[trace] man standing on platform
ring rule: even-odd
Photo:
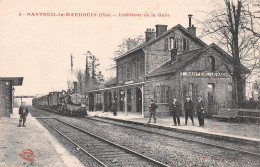
[[[177,122],[178,122],[179,127],[180,125],[180,117],[179,119],[180,115],[180,110],[179,106],[180,107],[178,102],[177,102],[176,98],[173,98],[173,100],[170,104],[170,112],[172,113],[174,124],[174,126],[177,126]],[[177,121],[175,120],[177,119]]]
[[[196,107],[198,115],[199,126],[204,126],[204,117],[205,113],[204,108],[204,101],[202,100],[202,96],[200,95],[198,95],[198,102]]]
[[[149,119],[148,124],[150,123],[152,116],[154,119],[154,123],[156,123],[156,119],[155,115],[156,113],[156,109],[159,107],[153,102],[155,101],[151,100],[149,108],[150,110],[150,115]]]
[[[190,98],[190,96],[188,96],[187,95],[186,100],[184,104],[185,116],[185,125],[187,125],[187,122],[189,116],[192,122],[192,125],[194,125],[193,114],[193,103]]]
[[[112,105],[112,111],[114,116],[117,116],[117,104],[115,100],[113,100]]]
[[[21,124],[23,121],[23,125],[22,126],[25,127],[26,118],[28,114],[28,109],[25,104],[25,102],[23,102],[19,109],[19,113],[20,117],[19,122],[19,126],[17,127],[21,127]]]

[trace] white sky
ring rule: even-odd
[[[60,90],[68,88],[66,82],[70,66],[70,54],[72,53],[74,57],[74,63],[75,69],[85,69],[85,52],[90,51],[100,59],[102,73],[108,78],[110,73],[104,70],[109,68],[114,56],[113,53],[124,38],[132,38],[144,33],[147,28],[155,28],[155,24],[167,24],[169,29],[179,23],[188,28],[188,14],[193,14],[193,23],[197,28],[197,34],[200,35],[199,29],[199,25],[196,25],[194,19],[202,20],[203,13],[199,12],[212,9],[211,0],[110,0],[11,0],[0,0],[0,77],[24,77],[24,81],[23,86],[16,86],[15,95],[24,95],[45,94],[53,90]],[[163,13],[170,14],[170,17],[164,18],[157,17],[137,18],[115,17],[101,18],[97,17],[93,18],[89,17],[41,17],[39,16],[31,17],[25,15],[30,12],[42,12],[69,13],[76,12],[89,13],[93,12],[100,13],[109,13],[112,15],[118,15],[118,13],[156,13],[154,14]],[[19,11],[26,16],[19,16]]]

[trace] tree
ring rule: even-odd
[[[114,51],[114,56],[113,60],[114,59],[124,54],[130,49],[129,44],[129,42],[133,42],[133,45],[136,46],[144,42],[144,37],[141,35],[140,35],[135,38],[127,38],[122,41],[118,46],[116,51]],[[115,71],[116,67],[115,61],[113,64],[111,64],[109,69],[106,70]]]
[[[232,91],[233,107],[241,107],[242,103],[244,99],[244,86],[245,80],[241,66],[241,62],[250,62],[253,60],[257,60],[256,56],[256,52],[260,53],[259,52],[259,29],[256,29],[258,24],[258,16],[256,16],[259,12],[259,2],[257,7],[256,0],[247,1],[243,0],[237,0],[235,3],[231,0],[224,0],[224,4],[218,4],[219,8],[209,13],[207,18],[202,22],[203,25],[202,36],[208,36],[212,38],[212,39],[229,53],[232,55],[232,69],[227,64],[225,65],[227,69],[232,77]],[[256,66],[258,61],[254,61],[252,67],[251,72]]]
[[[119,44],[117,49],[114,53],[115,58],[122,55],[128,51],[129,47],[128,43],[129,41],[133,41],[135,46],[145,41],[144,40],[144,39],[142,35],[141,35],[137,36],[138,37],[132,39],[130,38],[124,39],[121,44]]]
[[[79,94],[80,93],[82,94],[87,91],[96,89],[104,87],[104,78],[101,71],[98,69],[99,63],[99,61],[97,57],[93,55],[92,55],[90,51],[88,51],[86,55],[86,67],[84,71],[82,70],[77,70],[74,75],[76,76],[78,83]]]
[[[84,74],[81,70],[77,70],[79,71],[76,71],[75,75],[77,79],[78,83],[78,94],[79,92],[82,96],[85,90],[84,88],[85,84],[85,78]]]

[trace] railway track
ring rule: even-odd
[[[69,123],[53,117],[41,117],[39,116],[36,118],[41,120],[50,127],[76,146],[78,150],[82,151],[86,154],[94,159],[98,163],[102,166],[159,166],[168,167],[168,165],[160,162],[156,160],[134,151],[123,146],[121,146],[115,143],[96,135],[81,128],[76,126]],[[77,136],[76,140],[73,136]],[[81,137],[82,140],[77,139]]]
[[[225,144],[212,144],[212,143],[199,140],[192,140],[188,138],[185,138],[181,136],[176,136],[175,132],[171,135],[157,132],[149,130],[148,129],[147,127],[143,125],[144,128],[139,128],[142,126],[133,126],[133,124],[119,123],[114,121],[101,119],[102,118],[92,118],[88,117],[86,118],[82,118],[83,120],[87,119],[89,121],[85,121],[95,126],[96,124],[98,125],[97,121],[106,124],[112,124],[121,128],[136,130],[137,131],[131,133],[135,133],[139,131],[138,133],[142,133],[142,132],[146,133],[150,135],[156,136],[155,139],[150,139],[155,141],[153,142],[155,143],[164,145],[168,145],[169,147],[173,147],[182,149],[183,146],[179,146],[172,140],[186,141],[187,145],[191,145],[192,148],[191,151],[198,155],[203,155],[200,157],[202,161],[205,156],[214,158],[213,160],[215,159],[219,159],[228,160],[230,156],[236,156],[235,158],[239,159],[243,159],[246,154],[248,158],[249,157],[253,157],[252,156],[258,160],[260,156],[259,152],[254,152],[243,150],[238,148],[226,147]],[[127,147],[133,148],[130,143]],[[207,151],[204,150],[209,150]]]
[[[139,128],[132,126],[119,124],[113,121],[103,120],[105,119],[99,118],[94,118],[86,117],[86,119],[91,120],[98,121],[100,122],[112,124],[117,126],[124,127],[131,129],[138,130],[149,133],[157,135],[166,136],[164,137],[174,138],[182,140],[189,142],[192,142],[201,144],[210,146],[219,148],[224,149],[238,153],[256,157],[259,158],[260,158],[259,150],[259,146],[256,146],[256,149],[258,149],[258,152],[253,152],[239,149],[225,146],[222,144],[223,145],[217,144],[215,144],[199,140],[184,138],[185,137],[180,137],[176,135],[170,135],[158,132],[153,131],[140,128]]]

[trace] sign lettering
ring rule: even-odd
[[[187,77],[229,77],[231,76],[227,73],[219,72],[182,72],[181,75]]]

